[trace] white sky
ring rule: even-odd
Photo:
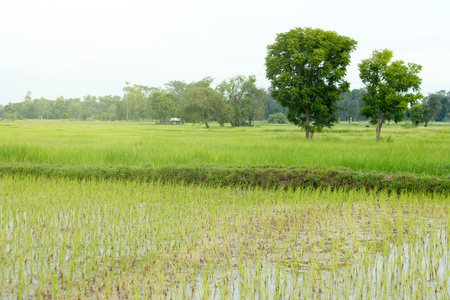
[[[276,33],[285,32],[295,27],[311,27],[335,31],[358,41],[358,48],[353,54],[347,77],[351,84],[351,89],[363,87],[358,76],[357,64],[363,59],[370,57],[373,50],[387,48],[394,51],[395,58],[422,65],[422,91],[424,95],[443,89],[450,91],[450,1],[394,0],[363,1],[349,0],[281,0],[275,1],[231,0],[225,1],[187,0],[76,0],[0,0],[0,104],[22,101],[28,90],[32,92],[32,98],[81,97],[89,94],[99,96],[111,94],[122,96],[125,82],[157,87],[171,80],[196,81],[208,76],[215,78],[214,84],[236,75],[256,75],[260,87],[268,87],[269,83],[265,78],[264,60],[266,53],[266,46],[274,42]]]

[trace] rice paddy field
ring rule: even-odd
[[[368,190],[363,186],[350,189],[330,188],[301,188],[222,187],[197,184],[150,182],[135,180],[82,180],[61,177],[3,173],[0,177],[0,297],[8,299],[29,298],[54,299],[64,298],[163,299],[448,299],[450,295],[450,193]],[[292,126],[270,126],[262,124],[254,128],[213,128],[209,131],[199,126],[157,126],[146,123],[94,123],[17,121],[0,123],[0,168],[7,165],[90,166],[247,166],[319,167],[388,174],[408,174],[446,180],[450,173],[450,127],[433,125],[427,128],[404,129],[400,126],[388,125],[382,132],[383,140],[376,145],[374,128],[366,128],[365,124],[341,125],[317,135],[313,140],[304,140],[304,133]]]
[[[49,121],[16,121],[14,122],[0,122],[0,163],[32,164],[109,166],[124,165],[160,167],[170,165],[263,166],[328,167],[361,171],[368,171],[388,173],[408,173],[439,176],[447,176],[450,172],[450,123],[446,126],[435,126],[405,129],[398,125],[384,125],[381,136],[383,140],[379,144],[375,143],[375,128],[365,128],[366,123],[348,125],[339,125],[318,134],[311,140],[305,140],[304,132],[292,125],[270,126],[262,126],[254,128],[221,128],[217,125],[208,131],[204,127],[187,124],[180,126],[158,126],[148,123],[103,122],[104,123]]]

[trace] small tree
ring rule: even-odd
[[[61,117],[63,118],[61,119],[69,119],[69,114],[67,112],[63,112],[65,113],[62,113]]]
[[[425,123],[424,127],[427,127],[429,121],[430,121],[435,118],[442,108],[442,106],[441,102],[442,96],[437,94],[431,94],[423,100],[423,110],[424,108],[423,117],[423,122]]]
[[[246,125],[246,121],[248,120],[250,126],[255,114],[258,110],[258,106],[262,105],[259,101],[263,101],[261,94],[257,95],[258,91],[255,84],[257,78],[253,75],[247,77],[245,76],[239,75],[227,80],[222,81],[216,88],[223,96],[225,100],[232,108],[232,115],[230,118],[230,122],[232,126],[241,126]]]
[[[181,114],[183,119],[187,122],[200,123],[204,123],[207,128],[209,128],[209,122],[213,120],[217,120],[222,127],[226,121],[231,117],[231,108],[223,99],[222,95],[213,89],[206,87],[194,87],[186,90],[181,96]]]
[[[267,120],[268,123],[272,123],[283,124],[287,123],[286,116],[282,113],[275,113],[277,114],[273,114],[269,115],[269,116]]]
[[[392,51],[386,49],[384,50],[375,50],[370,58],[364,60],[358,65],[362,82],[366,85],[367,92],[363,96],[364,105],[361,109],[361,114],[371,119],[371,123],[376,126],[376,140],[378,143],[382,126],[384,122],[394,120],[396,123],[403,120],[409,104],[415,104],[422,96],[419,92],[421,81],[417,74],[421,71],[421,66],[416,64],[410,63],[406,64],[402,61],[391,61],[393,55]]]
[[[410,119],[412,123],[416,128],[421,121],[422,123],[424,112],[424,107],[420,104],[416,104],[411,107],[409,111],[410,117]]]
[[[168,122],[167,119],[175,115],[176,111],[174,100],[174,94],[163,91],[155,91],[150,95],[152,117],[160,121],[160,125]]]
[[[309,28],[295,28],[288,32],[277,35],[275,43],[267,47],[268,51],[266,58],[266,76],[271,82],[273,98],[283,106],[288,108],[287,117],[293,124],[305,128],[307,138],[312,137],[315,131],[319,131],[324,127],[330,127],[337,121],[336,110],[340,95],[349,90],[349,83],[343,80],[346,73],[346,69],[350,61],[350,54],[356,47],[357,42],[350,38],[339,35],[335,32]]]

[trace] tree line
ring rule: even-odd
[[[184,122],[203,123],[208,127],[208,122],[217,121],[221,124],[229,123],[233,126],[252,126],[255,120],[266,120],[270,115],[280,113],[285,114],[287,110],[272,98],[268,89],[256,87],[256,77],[239,75],[220,82],[215,88],[212,88],[213,78],[206,77],[199,81],[188,83],[178,80],[170,81],[162,87],[155,87],[126,83],[122,96],[114,95],[97,96],[89,95],[82,98],[65,98],[61,96],[53,100],[42,98],[32,99],[30,90],[26,95],[23,101],[2,106],[0,104],[0,117],[8,119],[68,119],[114,121],[143,121],[154,120],[161,124],[167,124],[170,118],[181,118]]]
[[[185,91],[187,99],[194,94],[195,88],[209,88],[213,80],[208,77],[197,82],[192,82],[188,84],[183,81],[171,81],[165,85],[165,88],[150,88],[145,86],[125,84],[123,96],[117,96],[108,95],[99,97],[88,95],[82,98],[65,98],[61,96],[54,100],[49,100],[44,98],[32,99],[29,91],[22,102],[12,103],[5,106],[0,105],[0,117],[8,119],[64,119],[114,121],[128,121],[163,120],[163,124],[171,117],[179,117],[189,122],[193,119],[189,114],[195,114],[196,104],[186,107],[183,115],[181,97]],[[218,118],[226,123],[233,122],[234,126],[249,124],[249,119],[254,120],[254,111],[258,120],[266,120],[271,123],[287,123],[286,114],[287,108],[282,106],[270,96],[270,90],[259,89],[259,101],[250,106],[248,116],[245,109],[240,110],[238,105],[233,105],[236,112],[235,118]],[[441,90],[426,96],[420,104],[413,105],[406,113],[406,118],[411,120],[415,126],[423,123],[425,127],[431,120],[438,121],[444,121],[450,119],[450,91]],[[340,121],[365,121],[369,118],[362,115],[360,110],[364,105],[363,96],[366,92],[366,88],[359,88],[343,93],[337,104],[337,116]],[[233,82],[238,77],[240,81],[245,80],[245,76],[238,76],[222,82],[220,89],[224,89],[227,83]],[[219,106],[218,110],[226,116],[227,112],[226,107]],[[232,96],[234,102],[238,101],[239,95]],[[152,101],[155,108],[152,112]],[[250,103],[253,99],[246,98]]]

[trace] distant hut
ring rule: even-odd
[[[182,125],[183,123],[181,119],[179,118],[171,118],[170,121],[171,124],[174,125]]]

